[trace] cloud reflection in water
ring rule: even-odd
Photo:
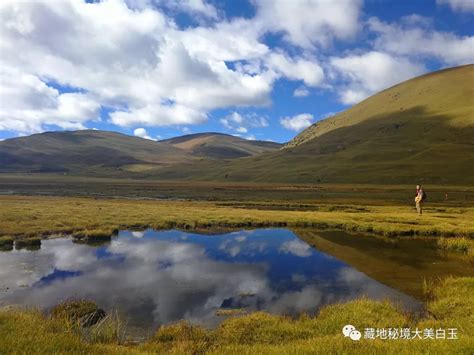
[[[315,250],[295,236],[291,231],[280,229],[268,229],[209,236],[190,234],[178,231],[152,232],[123,232],[109,244],[101,247],[75,244],[69,239],[44,240],[41,250],[33,252],[17,251],[2,253],[0,260],[0,304],[18,304],[48,308],[67,298],[86,298],[94,300],[105,309],[117,309],[127,318],[130,325],[139,327],[148,328],[182,319],[213,326],[222,319],[216,316],[216,310],[222,307],[244,307],[249,310],[264,310],[276,313],[292,314],[302,312],[315,312],[321,305],[364,295],[377,299],[392,298],[412,307],[417,304],[413,299],[370,278],[338,260]]]

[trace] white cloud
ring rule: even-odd
[[[266,68],[255,74],[228,68],[225,60],[247,60],[258,57],[268,51],[267,46],[259,43],[251,25],[244,21],[224,22],[212,29],[202,28],[179,31],[173,21],[155,9],[148,8],[145,3],[132,10],[119,0],[87,4],[80,1],[64,1],[59,2],[27,2],[3,1],[0,6],[0,65],[9,70],[15,69],[22,74],[34,77],[43,85],[30,101],[49,99],[44,91],[56,90],[46,84],[50,81],[80,89],[76,96],[82,113],[85,105],[83,92],[98,105],[106,105],[112,109],[110,116],[112,123],[123,126],[157,126],[201,123],[207,119],[207,112],[212,109],[231,106],[258,106],[270,104],[269,96],[274,82],[278,77]],[[46,120],[23,117],[11,117],[2,115],[2,129],[13,129],[20,128],[26,132],[42,130]],[[210,9],[209,4],[201,1],[188,1],[188,5],[198,10]],[[64,97],[66,106],[70,108],[71,98]],[[86,122],[89,117],[80,117],[80,123]],[[31,94],[26,86],[24,96]],[[16,110],[23,110],[24,106],[18,106]]]
[[[154,139],[150,136],[148,134],[146,130],[147,129],[141,128],[136,128],[134,131],[134,136],[135,136],[146,139],[151,140],[157,140],[155,139]]]
[[[150,105],[132,110],[126,111],[116,111],[110,114],[111,122],[120,126],[131,126],[140,124],[148,126],[161,126],[177,124],[194,124],[204,122],[207,118],[206,114],[200,111],[184,106],[175,104],[173,105],[168,105],[150,104]]]
[[[145,232],[143,231],[132,231],[131,233],[134,238],[143,238],[145,234]]]
[[[289,42],[302,47],[310,48],[316,45],[328,45],[334,37],[340,39],[347,39],[351,38],[358,32],[359,26],[359,17],[362,5],[362,0],[339,0],[335,1],[321,0],[256,0],[255,3],[257,7],[257,17],[260,22],[262,27],[271,32],[282,32],[285,39]]]
[[[316,86],[320,84],[324,78],[324,74],[323,70],[314,58],[310,60],[300,58],[296,59],[291,58],[282,53],[271,53],[267,60],[267,65],[281,75],[293,80],[302,80],[307,86]]]
[[[474,62],[474,36],[460,36],[447,32],[442,32],[429,28],[417,26],[407,22],[403,25],[397,24],[388,24],[383,22],[376,18],[371,18],[368,22],[369,28],[378,35],[374,44],[375,48],[397,55],[414,56],[423,56],[429,58],[436,58],[449,65],[457,65],[466,64]]]
[[[2,103],[0,107],[0,130],[7,130],[25,133],[40,132],[43,125],[54,125],[64,129],[81,129],[85,128],[83,124],[89,120],[98,119],[100,105],[87,93],[65,93],[61,94],[55,89],[48,86],[35,75],[27,74],[11,68],[5,67],[0,70],[0,99]]]
[[[225,117],[220,119],[220,123],[226,128],[230,130],[234,131],[240,134],[244,134],[248,133],[250,128],[263,128],[268,126],[268,122],[266,118],[258,115],[254,113],[251,113],[244,115],[234,111]],[[246,139],[250,139],[254,140],[256,136],[249,134]]]
[[[308,113],[304,113],[291,117],[287,117],[280,119],[280,122],[283,127],[287,129],[295,131],[299,131],[308,127],[312,124],[313,116],[313,115]]]
[[[217,19],[218,15],[216,8],[211,4],[204,0],[167,0],[163,2],[165,5],[173,8],[179,11],[186,12],[193,14],[202,15],[208,18]]]
[[[302,86],[294,90],[293,95],[295,97],[306,97],[310,95],[310,92],[306,87]]]
[[[339,89],[341,102],[345,104],[353,104],[362,100],[372,94],[402,81],[423,73],[424,66],[414,63],[403,57],[396,57],[382,52],[372,51],[359,55],[351,55],[341,58],[335,57],[331,58],[330,63],[337,76],[345,83]]]
[[[474,1],[470,0],[436,0],[436,4],[442,5],[446,4],[450,6],[453,11],[466,12],[473,12],[474,10]]]
[[[304,242],[296,239],[282,243],[281,248],[280,246],[280,251],[286,253],[290,253],[300,257],[307,257],[311,255],[312,254],[312,250],[311,246]]]

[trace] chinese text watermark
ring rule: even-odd
[[[435,340],[439,339],[448,340],[454,340],[458,339],[458,328],[446,328],[448,329],[440,328],[422,328],[424,329],[416,328],[415,329],[409,328],[364,328],[363,334],[351,325],[345,325],[342,330],[343,335],[355,341],[359,341],[361,339],[373,340],[377,339],[388,340],[410,340],[414,339],[429,340]]]

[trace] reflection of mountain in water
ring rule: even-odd
[[[256,230],[238,232],[217,236],[208,236],[189,234],[180,231],[133,233],[125,232],[105,246],[95,248],[86,245],[74,244],[68,239],[44,240],[41,250],[35,252],[15,251],[2,254],[0,261],[0,290],[0,302],[10,304],[37,305],[46,309],[67,298],[77,297],[95,300],[102,307],[110,310],[116,308],[128,319],[130,325],[148,328],[182,319],[213,326],[222,318],[216,316],[216,311],[222,307],[242,308],[288,314],[303,312],[315,312],[321,305],[364,295],[374,298],[391,298],[401,302],[411,309],[420,305],[413,299],[370,278],[334,258],[318,252],[287,230]]]
[[[294,231],[297,235],[318,250],[331,255],[349,264],[366,275],[387,285],[417,298],[423,298],[422,280],[431,280],[452,275],[457,276],[472,276],[473,271],[468,258],[462,255],[448,255],[436,246],[437,238],[386,238],[369,235],[351,235],[339,232],[319,232],[309,229],[301,229]]]

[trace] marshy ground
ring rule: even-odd
[[[305,227],[346,231],[384,237],[389,239],[435,236],[439,238],[439,247],[472,256],[474,232],[474,187],[427,187],[429,197],[422,217],[415,214],[412,186],[326,185],[322,186],[246,185],[231,185],[141,182],[137,183],[103,179],[59,179],[2,176],[0,182],[0,248],[12,248],[14,243],[19,247],[34,248],[45,238],[72,234],[80,241],[109,239],[119,229],[201,229],[216,228],[223,229],[283,226],[297,229],[305,241],[321,248],[334,248],[338,241],[324,241],[305,232]],[[36,311],[5,309],[0,311],[0,349],[6,352],[61,352],[65,351],[131,353],[162,352],[187,353],[298,353],[307,352],[412,353],[416,352],[455,353],[470,353],[474,347],[472,323],[474,280],[472,276],[426,283],[427,315],[415,320],[391,304],[363,299],[326,307],[315,317],[301,316],[298,320],[261,313],[232,317],[213,331],[183,323],[162,328],[150,339],[139,344],[130,344],[120,336],[114,323],[96,337],[85,336],[82,330]],[[364,341],[356,343],[341,336],[340,326],[347,323],[355,323],[360,327],[457,328],[460,335],[458,340]]]

